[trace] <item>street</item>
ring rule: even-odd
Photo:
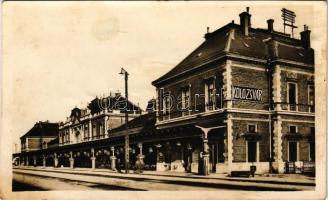
[[[13,191],[19,191],[24,190],[21,185],[28,185],[33,188],[28,188],[25,190],[137,190],[141,191],[152,190],[232,190],[240,191],[242,190],[261,191],[287,191],[314,190],[315,185],[314,178],[300,177],[296,176],[279,178],[280,177],[270,177],[234,178],[226,177],[226,175],[220,175],[214,174],[207,177],[189,174],[145,172],[142,174],[123,174],[107,170],[72,169],[66,168],[36,168],[31,167],[27,168],[14,168],[14,176]]]

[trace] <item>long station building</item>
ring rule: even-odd
[[[305,24],[298,40],[289,35],[274,30],[274,20],[268,19],[266,29],[252,27],[251,14],[248,7],[245,12],[239,13],[240,23],[231,22],[216,30],[205,34],[203,43],[167,73],[152,82],[157,94],[156,99],[150,100],[146,112],[131,103],[129,111],[129,122],[124,124],[124,111],[104,109],[103,102],[109,102],[113,99],[97,99],[86,109],[75,108],[67,120],[59,124],[57,138],[41,149],[14,154],[20,165],[39,165],[55,167],[80,167],[117,169],[117,160],[124,160],[124,136],[127,127],[130,140],[129,156],[130,167],[133,169],[138,159],[143,161],[145,170],[184,172],[198,173],[206,175],[210,173],[230,173],[234,171],[247,171],[251,169],[259,174],[268,173],[299,173],[314,172],[315,160],[315,120],[314,51],[311,47],[310,31]]]

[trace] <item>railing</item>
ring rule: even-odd
[[[285,173],[290,174],[297,172],[296,171],[296,169],[295,162],[286,162],[285,165]]]
[[[311,161],[305,161],[304,160],[303,165],[302,173],[310,174],[314,174],[315,172],[315,162]]]
[[[298,167],[297,168],[295,162],[286,162],[285,165],[285,173],[289,174],[296,173],[296,171],[300,171],[301,173],[310,174],[314,174],[315,172],[315,162],[311,161],[301,161],[302,165]]]

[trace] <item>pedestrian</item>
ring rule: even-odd
[[[118,156],[117,161],[117,170],[120,174],[121,172],[121,160]]]
[[[140,173],[141,172],[140,167],[140,162],[138,159],[136,162],[136,169],[135,173]]]
[[[142,161],[138,159],[136,162],[136,171],[134,172],[138,173],[142,173],[142,168],[143,170],[144,165],[143,161]]]

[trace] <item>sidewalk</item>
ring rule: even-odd
[[[77,168],[73,169],[67,168],[56,168],[49,167],[45,168],[37,167],[19,167],[18,169],[25,169],[29,171],[35,171],[54,172],[68,174],[82,175],[116,179],[136,181],[138,182],[143,181],[169,184],[184,185],[194,185],[198,187],[217,188],[234,188],[243,189],[247,188],[251,190],[313,190],[315,185],[315,181],[313,177],[307,177],[303,175],[295,174],[270,175],[268,176],[258,176],[247,178],[237,177],[239,178],[229,177],[225,174],[212,174],[209,176],[203,176],[187,173],[162,172],[150,171],[145,171],[141,174],[130,173],[128,174],[120,173],[105,169],[97,169],[93,170],[84,168]]]

